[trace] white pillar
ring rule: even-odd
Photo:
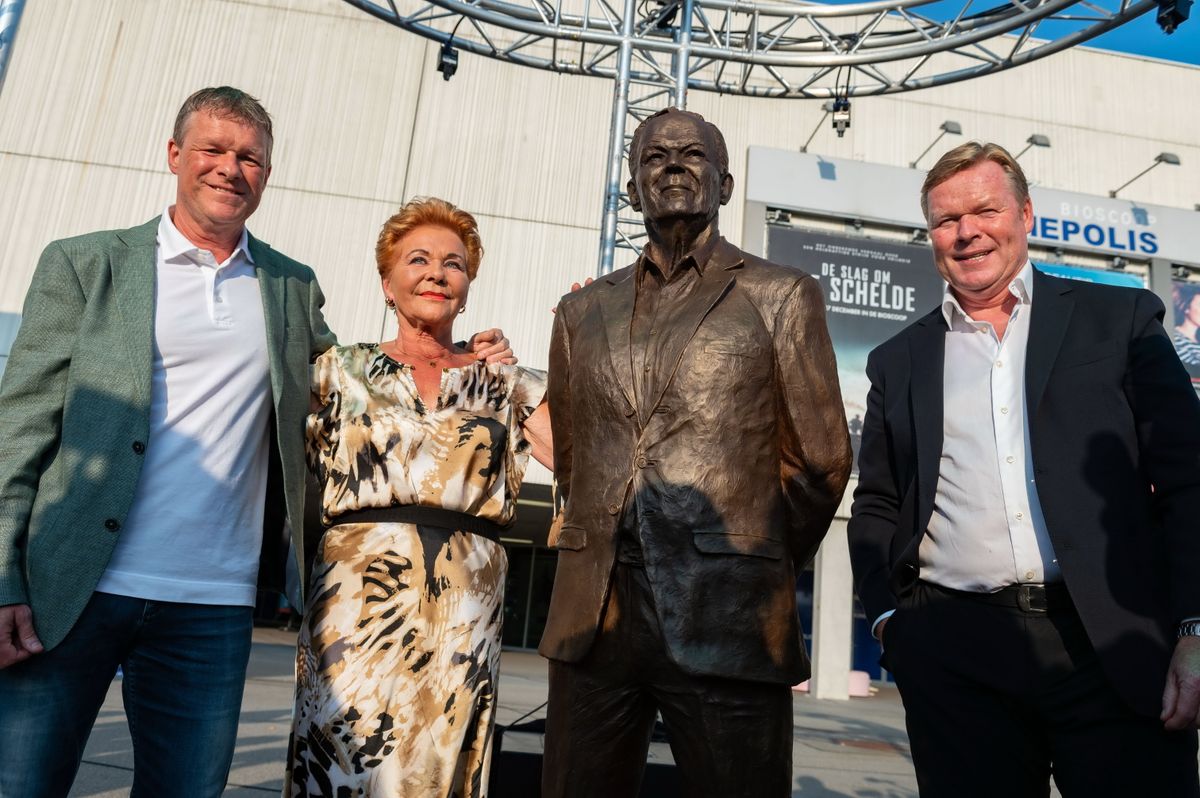
[[[853,610],[853,581],[848,549],[847,526],[851,493],[849,488],[814,561],[813,650],[810,694],[817,699],[849,699]]]

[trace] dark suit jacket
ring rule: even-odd
[[[1163,304],[1150,292],[1058,279],[1036,271],[1026,365],[1026,404],[1034,476],[1047,527],[1067,587],[1109,677],[1128,703],[1141,713],[1157,717],[1177,621],[1200,614],[1200,404],[1162,326]],[[848,532],[857,591],[871,619],[894,607],[919,578],[918,548],[931,516],[939,472],[943,430],[943,378],[946,325],[939,307],[870,353],[867,369],[871,385],[859,459],[860,473]]]
[[[48,648],[58,644],[76,621],[105,569],[132,501],[143,461],[139,445],[155,445],[149,436],[154,319],[155,243],[159,219],[133,229],[99,232],[50,243],[39,261],[25,301],[22,321],[0,387],[0,604],[30,603],[39,637]],[[249,248],[258,275],[268,341],[274,429],[260,584],[282,589],[287,541],[282,535],[284,517],[290,518],[296,552],[303,552],[304,456],[303,421],[307,412],[310,356],[335,343],[320,311],[324,298],[311,270],[249,236]]]
[[[635,295],[635,267],[624,268],[563,299],[557,312],[551,346],[549,385],[558,484],[565,501],[554,588],[541,653],[553,659],[576,663],[586,655],[597,633],[615,561],[617,526],[627,502],[657,521],[641,533],[645,563],[669,656],[687,672],[793,684],[808,676],[808,660],[801,643],[794,598],[795,572],[813,556],[837,508],[849,473],[849,441],[820,288],[808,274],[749,256],[722,240],[706,265],[677,326],[661,330],[660,359],[648,382],[653,387],[644,418],[636,410],[630,361],[630,326]]]

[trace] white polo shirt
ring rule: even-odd
[[[263,305],[245,231],[232,255],[222,263],[184,238],[171,221],[171,206],[163,213],[157,235],[153,363],[150,429],[143,466],[130,514],[122,527],[114,554],[96,590],[101,592],[171,602],[252,606],[255,602],[268,466],[271,391]]]

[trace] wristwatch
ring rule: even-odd
[[[1178,628],[1177,637],[1180,638],[1194,636],[1200,636],[1200,620],[1188,620],[1180,623]]]

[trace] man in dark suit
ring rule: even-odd
[[[868,359],[869,392],[849,538],[858,594],[873,619],[905,705],[913,757],[923,797],[1047,796],[1051,773],[1063,796],[1198,796],[1195,728],[1200,694],[1200,439],[1200,404],[1162,326],[1163,304],[1150,292],[1056,279],[1036,271],[1028,261],[1027,238],[1034,218],[1026,181],[1017,162],[999,146],[969,142],[949,152],[930,170],[921,192],[935,262],[948,286],[942,305],[876,349]]]
[[[134,750],[134,796],[219,796],[232,763],[257,588],[283,588],[289,522],[297,570],[304,571],[304,424],[308,406],[309,358],[336,343],[321,313],[324,297],[312,271],[250,235],[244,224],[257,208],[271,172],[272,120],[258,101],[234,87],[196,91],[181,107],[166,151],[178,192],[164,214],[136,228],[93,233],[49,244],[38,263],[0,390],[0,798],[58,798],[70,790],[93,723],[119,665]]]
[[[556,477],[566,504],[557,543],[558,567],[541,652],[551,660],[543,796],[636,796],[656,712],[661,711],[687,794],[698,796],[785,796],[791,792],[791,685],[808,677],[809,667],[798,629],[794,595],[795,573],[813,557],[844,491],[850,464],[848,436],[819,286],[809,275],[744,254],[719,236],[716,216],[733,189],[724,142],[717,129],[695,114],[669,109],[639,125],[631,143],[629,197],[645,219],[649,241],[637,262],[564,298],[557,311],[551,347],[549,397],[554,429]]]

